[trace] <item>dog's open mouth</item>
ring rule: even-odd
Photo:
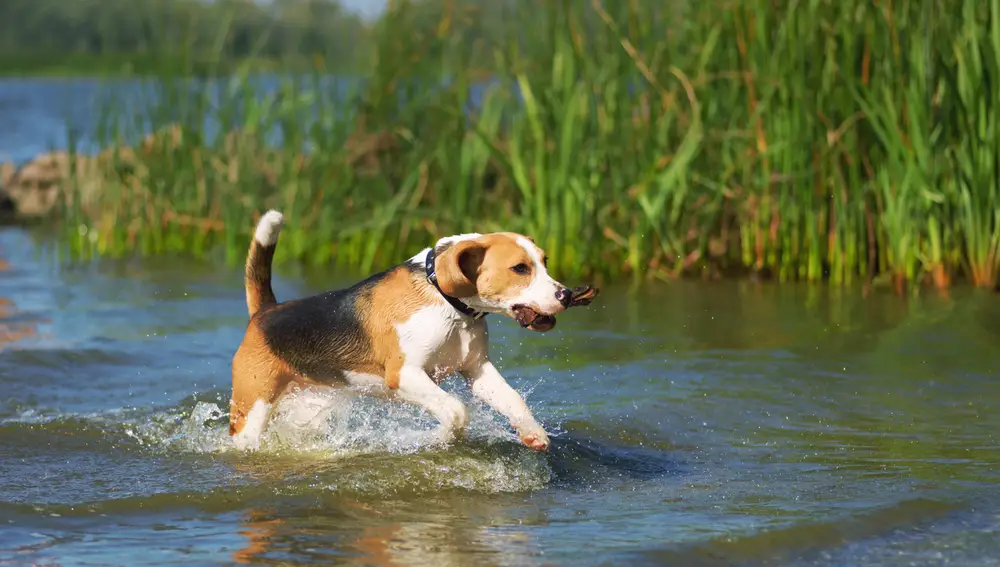
[[[516,319],[521,326],[539,332],[545,332],[551,330],[556,324],[556,320],[555,316],[541,314],[529,307],[521,305],[516,305],[512,310]]]

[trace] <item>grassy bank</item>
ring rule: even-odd
[[[347,94],[323,85],[319,76],[284,83],[272,97],[255,98],[238,74],[219,100],[164,78],[165,97],[146,110],[161,125],[179,123],[179,130],[142,150],[109,160],[102,190],[89,202],[70,205],[67,228],[76,252],[114,255],[176,251],[205,254],[222,248],[232,262],[241,260],[256,216],[267,207],[279,207],[289,217],[278,260],[337,264],[363,273],[395,262],[444,234],[502,229],[530,232],[550,253],[554,269],[563,277],[659,278],[752,271],[784,280],[877,281],[903,293],[913,283],[931,282],[945,289],[956,278],[995,288],[1000,274],[1000,115],[1000,1],[914,2],[732,0],[670,4],[513,0],[490,20],[489,36],[466,33],[482,27],[482,14],[452,1],[431,26],[401,2],[372,32],[377,46],[365,85]],[[212,114],[231,135],[208,137],[202,118]],[[109,106],[101,131],[122,130],[121,118]],[[265,148],[265,135],[278,126],[285,134],[279,147]]]

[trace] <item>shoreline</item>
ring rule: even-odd
[[[717,285],[736,286],[747,285],[759,290],[820,291],[826,294],[857,294],[864,298],[877,295],[905,300],[930,297],[935,299],[956,300],[983,293],[1000,298],[1000,289],[987,290],[963,279],[953,280],[948,288],[939,288],[928,278],[901,295],[895,292],[888,275],[868,282],[857,280],[847,283],[834,283],[829,280],[782,280],[747,269],[709,277],[689,273],[673,278],[646,278],[637,285],[631,276],[613,279],[598,275],[590,282],[600,287],[603,293],[612,291],[628,295],[659,289],[664,290],[674,285],[711,286]],[[141,266],[148,263],[157,264],[164,261],[188,263],[200,269],[222,264],[237,277],[242,279],[242,256],[238,262],[225,262],[225,250],[220,246],[205,254],[199,255],[181,251],[150,255],[139,254],[116,256],[89,255],[85,256],[70,256],[62,259],[59,265],[73,267],[79,262],[85,265],[104,265],[112,267],[135,263]],[[279,250],[275,257],[273,270],[276,275],[295,280],[311,286],[316,278],[332,279],[335,285],[351,285],[383,268],[365,272],[339,267],[334,263],[320,265],[297,262],[283,258]],[[21,230],[32,239],[34,246],[50,246],[61,251],[66,249],[65,228],[58,219],[18,219],[0,214],[0,230]],[[247,246],[252,237],[253,225],[248,223],[244,235]],[[396,263],[404,262],[412,253],[404,253]],[[413,248],[413,254],[426,245],[426,243]]]
[[[124,243],[119,241],[121,225],[105,225],[100,219],[120,215],[118,201],[104,196],[108,175],[125,168],[147,167],[178,150],[200,152],[207,148],[185,146],[183,130],[178,124],[152,133],[135,146],[112,146],[91,154],[71,154],[65,151],[47,152],[18,166],[0,162],[0,226],[45,227],[63,235],[60,245],[78,258],[115,260],[129,258],[184,257],[212,262],[219,260],[235,265],[243,261],[242,236],[251,229],[258,213],[273,206],[261,201],[239,219],[244,226],[234,227],[227,223],[226,216],[173,215],[162,219],[163,226],[136,230],[134,218]],[[931,271],[920,271],[901,285],[896,272],[880,271],[867,276],[859,274],[844,281],[835,281],[830,263],[822,260],[819,277],[804,278],[783,276],[770,266],[759,267],[710,260],[700,261],[696,256],[692,263],[675,273],[660,269],[637,273],[627,267],[609,270],[607,265],[594,267],[586,276],[599,286],[611,281],[650,282],[699,281],[708,283],[730,281],[780,285],[805,284],[844,289],[859,287],[864,295],[881,288],[893,290],[896,295],[914,295],[926,287],[947,298],[951,289],[983,288],[963,274],[952,271],[941,280],[941,274]],[[154,229],[165,237],[177,233],[201,232],[204,243],[193,248],[187,240],[182,245],[154,250],[134,246],[139,232]],[[394,258],[386,256],[360,271],[357,265],[343,266],[339,264],[343,258],[334,250],[353,239],[329,241],[330,251],[322,262],[346,273],[357,274],[369,273],[392,266]],[[321,156],[292,152],[278,145],[260,150],[284,164],[307,161]],[[293,250],[289,257],[276,259],[276,266],[296,265],[307,270],[317,268],[317,262],[295,254]],[[311,241],[315,239],[308,226],[293,226],[286,232]],[[234,131],[225,136],[225,145],[240,144],[241,133]],[[362,152],[371,152],[378,165],[380,148],[367,148]],[[495,222],[492,230],[518,230]],[[30,211],[22,215],[16,207],[25,203]],[[613,240],[608,227],[603,227],[605,238]],[[88,227],[88,231],[72,230],[71,226]],[[116,247],[109,249],[108,242],[118,242]],[[623,253],[618,261],[628,262]],[[514,219],[508,219],[508,224],[518,224]],[[476,226],[489,226],[481,220]],[[21,193],[13,191],[20,184]]]

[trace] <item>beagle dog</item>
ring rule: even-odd
[[[572,301],[572,291],[551,277],[546,268],[546,254],[527,237],[516,233],[464,234],[443,238],[407,261],[348,287],[278,304],[271,286],[271,266],[283,220],[281,212],[270,210],[261,217],[248,252],[245,269],[246,298],[250,319],[243,339],[233,359],[230,434],[237,449],[257,449],[274,405],[292,387],[356,385],[374,387],[427,410],[440,424],[438,432],[446,442],[461,434],[468,422],[467,408],[459,399],[440,388],[439,383],[455,371],[465,377],[475,395],[507,418],[525,445],[536,451],[547,451],[549,438],[521,397],[506,381],[489,359],[486,314],[509,315],[525,327],[542,333],[555,327],[555,315],[566,309]]]

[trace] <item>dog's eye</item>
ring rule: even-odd
[[[511,268],[515,273],[522,274],[527,274],[530,270],[529,266],[523,263],[519,263],[521,264],[516,265]]]

